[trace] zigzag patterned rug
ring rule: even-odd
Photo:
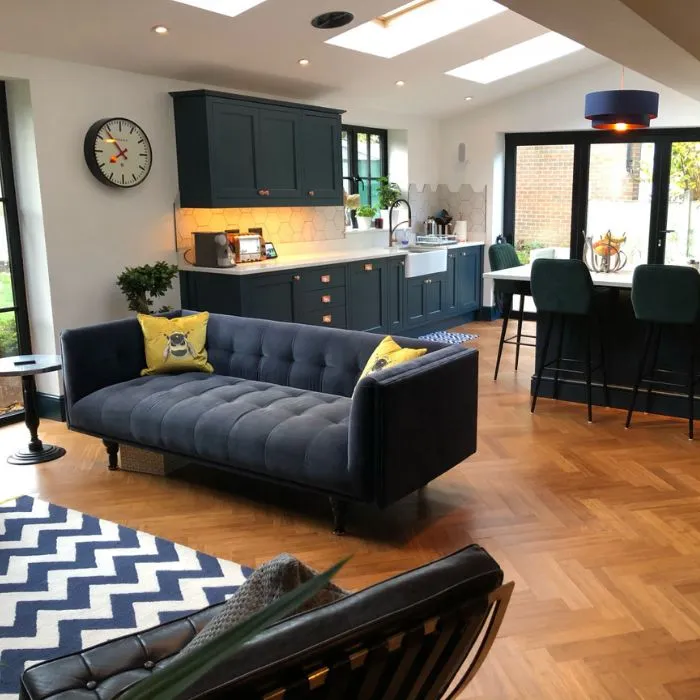
[[[228,598],[250,574],[250,569],[196,551],[160,538],[30,497],[25,496],[0,505],[0,700],[17,700],[21,672],[28,666],[179,617]]]

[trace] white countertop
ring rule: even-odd
[[[312,267],[327,264],[342,264],[355,261],[407,255],[410,251],[400,246],[391,247],[383,247],[325,251],[295,255],[285,255],[275,259],[257,262],[241,263],[233,267],[225,268],[219,268],[201,267],[189,264],[180,258],[179,270],[205,272],[232,275],[247,275],[268,272],[278,272],[307,267]],[[449,246],[447,250],[477,246],[483,246],[484,242],[472,241]]]
[[[633,269],[625,269],[621,271],[613,273],[606,273],[592,272],[591,275],[594,286],[632,289]],[[483,277],[486,279],[515,281],[522,281],[529,282],[531,277],[531,264],[521,266],[499,271],[484,273]]]

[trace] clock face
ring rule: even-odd
[[[84,145],[84,154],[88,167],[96,178],[105,184],[123,188],[135,187],[143,182],[149,174],[152,163],[152,152],[149,140],[142,128],[129,119],[117,117],[98,121],[87,132]]]

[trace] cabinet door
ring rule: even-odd
[[[212,99],[210,103],[209,120],[209,141],[211,176],[212,202],[214,206],[236,206],[237,200],[258,198],[258,177],[257,168],[258,158],[256,137],[258,126],[258,118],[259,110],[228,99]]]
[[[387,273],[388,301],[387,314],[388,332],[394,332],[403,329],[404,306],[404,298],[405,280],[404,276],[405,262],[403,257],[390,259],[387,263]]]
[[[271,200],[300,198],[302,194],[300,149],[301,139],[300,135],[301,115],[296,111],[263,107],[259,111],[257,142],[258,146],[257,170],[258,174],[258,196]]]
[[[303,182],[303,196],[308,199],[311,206],[316,200],[320,203],[342,205],[343,195],[341,153],[341,124],[339,116],[327,116],[307,112],[303,115],[302,122]]]
[[[406,279],[405,290],[405,327],[410,328],[422,325],[427,322],[426,297],[426,278],[421,277]]]
[[[458,265],[459,251],[448,252],[447,257],[447,262],[446,281],[443,288],[445,297],[443,301],[443,309],[446,315],[458,314],[459,308],[458,289],[459,289],[458,276]]]
[[[294,306],[295,288],[297,284],[294,272],[275,274],[265,274],[242,278],[243,299],[242,312],[244,316],[271,320],[293,322],[294,318]]]
[[[475,246],[458,251],[457,264],[457,275],[458,291],[459,311],[463,313],[479,309],[481,304],[481,290],[482,286],[481,277],[481,264],[482,246]]]
[[[388,298],[386,261],[369,260],[348,264],[349,273],[350,329],[374,332],[384,332],[388,331],[387,310]]]
[[[444,315],[443,307],[444,301],[446,296],[445,291],[447,284],[446,278],[443,277],[439,278],[433,276],[425,280],[424,288],[426,313],[428,322],[436,320]]]

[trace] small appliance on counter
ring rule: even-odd
[[[227,232],[193,232],[195,258],[192,264],[203,267],[218,267],[220,268],[231,267],[235,265],[235,261],[233,252],[230,246]]]
[[[234,252],[236,263],[255,262],[266,259],[265,244],[261,228],[249,229],[248,233],[244,234],[237,231],[226,231],[230,245]]]

